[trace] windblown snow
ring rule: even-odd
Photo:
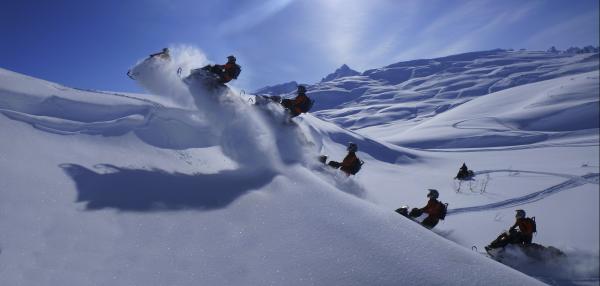
[[[395,64],[358,75],[346,66],[339,74],[309,89],[309,95],[315,93],[317,116],[307,113],[289,121],[279,105],[253,106],[253,96],[242,94],[234,88],[208,89],[199,83],[186,84],[179,78],[209,62],[201,52],[190,48],[173,48],[172,60],[142,60],[133,67],[137,80],[150,94],[136,94],[76,89],[0,69],[0,127],[3,132],[0,148],[0,285],[497,285],[574,284],[598,284],[598,162],[598,56],[587,54],[574,56],[492,52],[449,57],[430,73],[422,61]],[[563,249],[570,259],[557,265],[527,266],[511,265],[522,273],[471,250],[472,245],[482,248],[511,224],[514,208],[523,208],[538,219],[538,234],[533,241]],[[426,188],[437,188],[450,207],[448,217],[432,232],[393,212],[399,205],[424,206]],[[364,165],[359,175],[348,177],[317,162],[321,153],[341,161],[348,141],[357,142]],[[455,190],[452,178],[463,161],[477,171],[478,183]],[[508,70],[518,70],[522,76],[502,74]],[[406,117],[406,111],[425,110]],[[487,91],[475,95],[467,90]]]

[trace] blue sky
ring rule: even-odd
[[[141,92],[125,74],[128,68],[141,58],[166,46],[178,44],[192,45],[202,50],[212,62],[224,62],[227,55],[235,54],[243,69],[241,76],[233,85],[250,91],[263,86],[294,80],[304,83],[314,83],[345,63],[357,71],[384,66],[398,61],[441,56],[464,52],[500,48],[544,50],[553,45],[560,49],[572,46],[599,45],[599,9],[597,0],[546,1],[538,0],[483,0],[465,1],[439,0],[268,0],[264,1],[242,0],[153,0],[139,1],[125,0],[83,1],[56,0],[52,1],[8,0],[0,3],[0,67],[74,87],[105,90]]]

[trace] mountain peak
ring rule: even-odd
[[[274,95],[278,95],[288,93],[296,90],[298,85],[299,84],[295,81],[290,81],[292,82],[288,82],[271,86],[267,86],[259,89],[254,92],[255,94]]]
[[[339,68],[337,69],[332,73],[323,78],[321,81],[322,82],[330,81],[335,79],[344,77],[351,76],[359,75],[360,73],[356,71],[351,69],[348,65],[344,64]]]

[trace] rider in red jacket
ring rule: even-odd
[[[442,212],[442,207],[443,209],[442,203],[437,200],[439,196],[439,192],[434,189],[429,189],[429,192],[427,196],[429,200],[426,206],[420,209],[423,212],[428,214],[428,217],[423,220],[421,224],[426,227],[431,229],[437,225],[440,219]]]

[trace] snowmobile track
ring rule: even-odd
[[[553,194],[587,184],[599,184],[600,174],[598,173],[591,173],[581,176],[576,176],[543,172],[511,170],[490,170],[488,171],[481,171],[476,173],[476,175],[495,172],[512,172],[529,173],[549,175],[553,175],[568,178],[566,181],[543,190],[522,196],[494,203],[477,206],[452,209],[448,210],[447,215],[453,215],[462,213],[484,211],[488,210],[508,208],[533,202],[538,201]]]

